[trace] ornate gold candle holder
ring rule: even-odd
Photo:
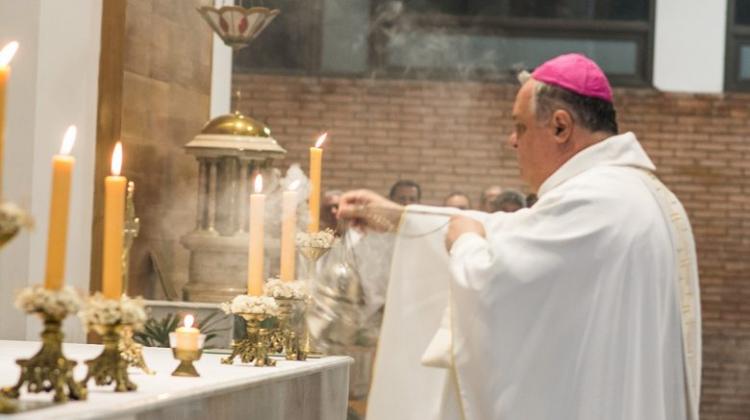
[[[299,322],[293,322],[305,303],[307,298],[305,282],[299,280],[288,282],[274,278],[268,280],[265,285],[264,291],[266,295],[274,298],[279,308],[276,325],[271,334],[272,350],[279,353],[284,353],[286,360],[306,361],[307,353],[301,348],[300,337],[300,331],[305,329],[299,328]]]
[[[305,301],[300,299],[280,298],[276,298],[279,305],[278,325],[275,331],[274,343],[276,346],[276,351],[284,353],[286,360],[290,360],[303,361],[307,359],[307,352],[301,347],[300,338],[298,332],[291,323],[291,319],[299,304]]]
[[[173,356],[181,362],[172,373],[171,376],[190,377],[200,377],[192,362],[199,360],[202,354],[202,349],[192,350],[187,350],[175,348],[172,348]]]
[[[335,233],[330,229],[326,229],[315,233],[302,232],[298,233],[296,239],[296,245],[298,250],[305,258],[307,262],[307,276],[310,281],[314,278],[316,271],[315,263],[332,248],[335,238]]]
[[[256,366],[275,366],[277,362],[269,357],[269,349],[272,345],[269,329],[261,327],[261,323],[272,316],[262,313],[241,313],[236,315],[240,316],[246,321],[247,337],[234,344],[232,353],[229,357],[222,359],[222,363],[227,364],[232,364],[234,358],[239,357],[243,363],[252,363]]]
[[[279,308],[275,298],[267,296],[260,296],[238,295],[230,302],[222,304],[223,310],[227,313],[231,313],[242,317],[246,323],[247,337],[234,343],[231,355],[221,360],[223,364],[232,364],[234,359],[238,356],[243,363],[252,363],[256,366],[275,366],[277,362],[269,357],[269,353],[273,346],[272,333],[261,323],[278,315]]]
[[[121,340],[119,344],[119,349],[123,359],[127,362],[128,366],[135,367],[139,369],[148,375],[155,375],[155,372],[148,367],[143,356],[142,349],[142,345],[135,342],[133,338],[134,332],[132,326],[128,325],[123,327]]]
[[[0,414],[10,414],[14,413],[18,411],[18,404],[16,400],[6,397],[0,394]]]
[[[102,338],[104,349],[98,357],[85,362],[88,367],[88,372],[83,382],[84,387],[92,378],[96,385],[102,386],[115,384],[115,392],[136,391],[137,385],[130,381],[127,370],[129,363],[121,351],[121,344],[124,331],[129,328],[134,330],[140,328],[146,320],[146,314],[144,304],[141,299],[132,299],[125,295],[118,300],[108,299],[97,293],[97,294],[89,298],[85,309],[81,311],[80,315],[85,324],[99,334]]]
[[[180,349],[176,332],[169,333],[170,346],[172,350],[174,358],[180,361],[180,363],[172,373],[171,376],[190,377],[200,377],[192,362],[199,360],[202,355],[202,350],[207,336],[203,334],[197,334],[197,348],[181,348]],[[189,325],[192,326],[192,317]]]
[[[82,383],[87,384],[90,379],[94,379],[96,385],[103,386],[115,383],[115,391],[119,392],[136,391],[137,385],[130,381],[127,369],[129,364],[120,352],[120,344],[122,336],[122,331],[126,326],[122,324],[99,324],[92,328],[102,337],[104,348],[101,354],[94,359],[85,362],[88,367],[88,374]]]
[[[307,262],[307,271],[308,290],[311,295],[314,291],[317,275],[317,261],[324,255],[329,252],[333,245],[335,240],[335,233],[330,229],[326,229],[322,231],[313,233],[298,233],[296,240],[297,249],[305,258]],[[306,298],[305,319],[303,322],[303,337],[301,346],[306,355],[313,353],[320,354],[312,348],[311,339],[309,329],[307,325],[307,308],[309,308],[309,303],[310,297]]]
[[[78,310],[80,303],[78,296],[72,289],[66,288],[56,291],[48,290],[40,286],[32,286],[21,291],[16,300],[16,307],[28,313],[32,313],[42,317],[44,324],[44,329],[41,334],[42,342],[42,347],[36,354],[29,359],[18,359],[16,363],[20,366],[21,372],[17,385],[3,389],[3,395],[12,398],[18,398],[23,385],[30,393],[54,392],[53,401],[60,403],[65,402],[69,399],[78,400],[85,400],[87,396],[87,390],[79,383],[74,380],[73,372],[76,362],[65,358],[62,352],[62,339],[61,324],[67,314],[74,313]],[[8,407],[13,406],[9,402]]]

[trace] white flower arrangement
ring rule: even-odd
[[[330,229],[325,229],[321,231],[312,233],[303,232],[299,232],[296,237],[296,245],[299,247],[326,248],[330,248],[335,240],[335,233]]]
[[[305,282],[297,280],[289,282],[280,280],[279,278],[272,278],[267,281],[264,287],[264,291],[265,295],[278,299],[305,299],[307,295]]]
[[[3,234],[11,233],[17,231],[22,227],[30,227],[32,223],[31,218],[25,211],[12,202],[4,202],[0,204],[0,231]]]
[[[98,293],[89,298],[85,308],[78,313],[82,321],[88,328],[100,325],[131,325],[135,330],[139,329],[145,323],[147,316],[144,302],[142,298],[133,298],[123,295],[120,300],[108,299]]]
[[[42,286],[36,285],[22,289],[17,295],[15,302],[15,306],[19,309],[29,314],[36,313],[44,313],[60,319],[72,313],[76,313],[81,308],[81,300],[79,294],[71,287],[67,286],[59,290],[49,290]]]
[[[241,314],[245,313],[256,314],[265,314],[271,316],[275,316],[278,314],[279,308],[274,298],[269,296],[253,296],[242,294],[234,297],[231,302],[226,302],[221,304],[221,309],[228,314]]]

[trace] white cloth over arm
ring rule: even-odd
[[[459,212],[455,209],[420,206],[409,206],[408,210],[413,216],[405,216],[395,245],[391,274],[374,372],[374,377],[368,400],[367,419],[444,419],[446,411],[457,415],[454,399],[443,399],[444,392],[450,384],[448,370],[423,366],[420,362],[424,352],[440,325],[443,314],[448,304],[449,282],[449,257],[444,247],[443,240],[450,215]],[[437,215],[421,214],[424,209]]]
[[[641,173],[655,169],[631,133],[608,139],[579,153],[544,183],[535,207],[511,214],[489,216],[485,222],[486,239],[473,234],[463,234],[453,246],[448,273],[439,250],[444,238],[432,237],[405,249],[397,245],[386,309],[386,316],[370,402],[371,419],[449,418],[482,419],[558,420],[641,419],[668,420],[697,418],[697,399],[700,382],[700,332],[695,255],[691,237],[686,243],[686,282],[692,293],[687,300],[678,277],[677,242],[670,214],[665,212]],[[431,379],[412,355],[425,350],[425,332],[433,332],[442,312],[434,301],[448,301],[452,313],[448,324],[452,364]],[[403,314],[392,310],[392,301],[414,308],[405,320],[395,319]],[[394,371],[387,360],[404,354],[408,357]],[[422,298],[435,298],[429,312],[417,313],[424,303]],[[380,407],[394,404],[394,399],[405,405],[389,412],[380,412]],[[680,205],[671,210],[684,221],[689,235],[689,225]],[[420,215],[408,213],[402,231]],[[448,410],[451,395],[459,395],[452,412]],[[396,342],[391,328],[402,329]],[[429,279],[423,278],[426,269],[433,271]],[[416,405],[420,411],[412,411],[406,402]],[[430,284],[429,294],[418,287]],[[398,382],[405,379],[409,383],[405,389]],[[694,319],[683,317],[692,312]]]

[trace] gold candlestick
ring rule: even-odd
[[[134,192],[135,186],[133,181],[129,181],[127,185],[126,205],[123,238],[122,268],[123,286],[123,292],[127,293],[129,284],[129,273],[130,251],[133,245],[134,239],[138,237],[140,230],[140,219],[136,216],[134,202]]]
[[[142,345],[135,342],[133,338],[133,327],[128,325],[122,329],[122,336],[119,345],[119,349],[122,357],[128,364],[128,366],[135,367],[141,370],[148,375],[155,375],[155,372],[148,367],[143,356],[142,349]]]
[[[63,334],[61,330],[62,318],[41,311],[39,315],[44,319],[44,329],[41,334],[42,340],[42,346],[38,353],[29,359],[18,359],[17,363],[21,369],[21,373],[18,383],[14,386],[3,389],[3,395],[13,398],[18,398],[22,387],[26,385],[27,390],[32,393],[49,392],[54,391],[53,401],[60,403],[65,402],[69,399],[78,400],[85,400],[87,396],[87,389],[73,379],[73,369],[77,363],[66,358],[62,353],[62,342]]]
[[[119,392],[136,391],[137,385],[131,382],[127,372],[128,362],[123,358],[119,348],[123,328],[126,326],[122,324],[104,324],[94,326],[94,328],[102,337],[104,348],[101,354],[94,359],[85,362],[88,367],[88,373],[82,384],[87,384],[90,379],[94,379],[96,385],[109,385],[115,382],[115,391]]]
[[[119,299],[109,299],[98,293],[88,299],[85,309],[78,314],[86,326],[92,329],[102,337],[104,348],[101,354],[94,359],[85,362],[88,367],[88,371],[83,383],[87,384],[92,378],[97,385],[109,385],[115,382],[115,392],[121,392],[133,391],[137,389],[136,385],[130,381],[127,370],[129,362],[122,354],[122,339],[128,329],[137,330],[142,327],[147,317],[144,302],[139,298],[134,299],[122,294]]]
[[[303,324],[304,329],[303,331],[302,350],[306,357],[314,353],[318,356],[320,353],[313,350],[311,340],[309,329],[307,323],[307,312],[310,306],[309,302],[313,293],[315,292],[317,274],[317,261],[324,255],[329,252],[333,245],[335,238],[334,232],[327,228],[325,231],[303,234],[298,234],[297,242],[297,246],[301,254],[305,257],[307,264],[308,294],[311,296],[307,299]]]
[[[232,364],[234,359],[238,356],[243,363],[254,363],[255,366],[275,366],[277,362],[269,357],[269,348],[273,346],[269,332],[266,328],[261,327],[262,322],[271,317],[268,313],[236,313],[246,321],[247,337],[233,344],[233,351],[229,357],[222,359],[222,363],[227,364]]]
[[[13,399],[7,398],[0,393],[0,414],[10,414],[14,413],[18,411],[18,405],[17,401]]]
[[[61,330],[61,325],[67,314],[79,312],[80,304],[80,299],[75,291],[67,287],[57,290],[50,290],[40,286],[31,286],[20,291],[15,300],[15,305],[26,313],[38,315],[44,321],[44,328],[41,334],[42,342],[41,348],[31,359],[19,359],[16,363],[20,366],[21,372],[18,382],[15,386],[4,388],[1,393],[6,397],[18,398],[23,385],[30,393],[54,392],[54,401],[59,403],[65,402],[69,399],[80,400],[85,400],[87,396],[87,390],[79,383],[74,380],[73,372],[76,362],[66,359],[62,352],[62,344],[63,334]],[[13,405],[9,403],[6,408]]]
[[[272,335],[275,352],[283,352],[287,361],[288,360],[305,361],[308,355],[300,345],[300,336],[291,322],[292,317],[299,304],[304,303],[304,299],[282,298],[276,298],[279,307],[278,324]]]
[[[127,293],[129,285],[129,273],[130,253],[134,240],[138,237],[140,230],[140,221],[135,212],[134,199],[134,192],[135,186],[133,181],[129,181],[127,185],[125,217],[123,233],[122,274],[123,292]],[[133,340],[133,329],[129,325],[122,329],[123,335],[119,345],[120,351],[123,358],[127,361],[128,365],[140,369],[145,373],[152,376],[156,373],[146,365],[142,352],[142,346]]]

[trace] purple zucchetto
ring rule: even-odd
[[[568,90],[583,96],[597,98],[613,103],[613,96],[610,84],[604,73],[596,63],[583,55],[576,53],[571,53],[558,56],[545,62],[535,69],[531,76],[536,80]]]

